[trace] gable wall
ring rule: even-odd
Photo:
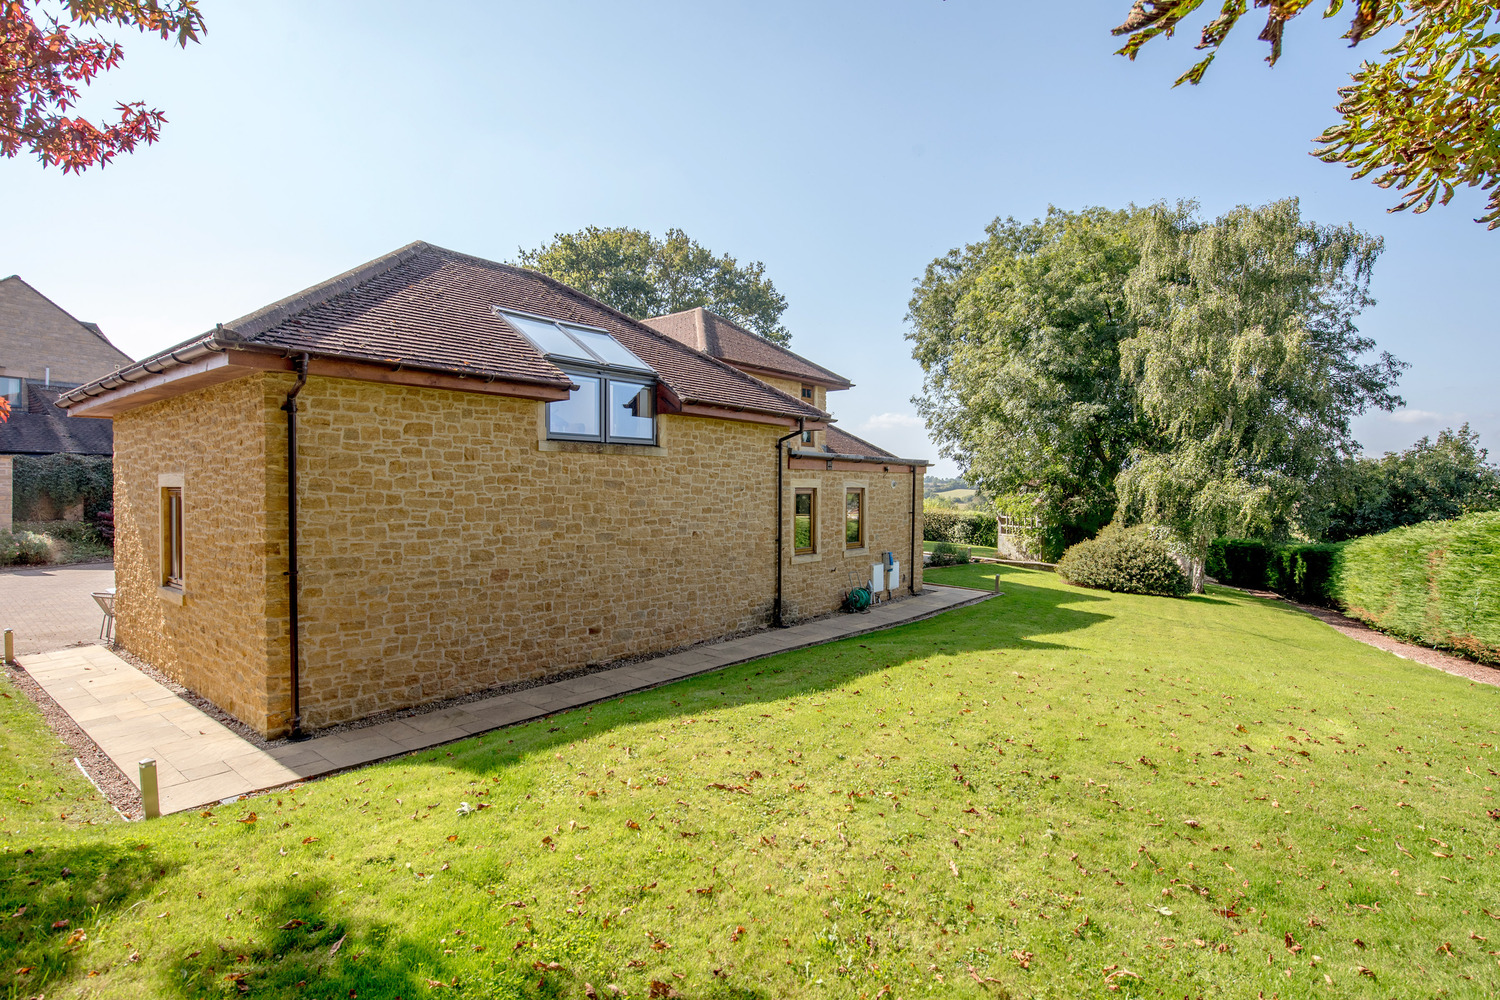
[[[115,417],[116,637],[120,645],[236,716],[260,728],[277,728],[286,692],[285,678],[270,663],[285,664],[285,605],[281,555],[285,529],[283,460],[284,435],[278,436],[281,397],[271,391],[265,375],[256,375],[143,406]],[[160,504],[159,475],[183,476],[185,599],[179,604],[163,599],[160,588]]]
[[[57,306],[18,279],[0,280],[0,376],[43,379],[49,366],[53,383],[81,384],[106,374],[131,360]]]

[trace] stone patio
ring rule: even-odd
[[[908,623],[987,599],[988,593],[928,584],[920,595],[877,606],[864,615],[843,615],[709,645],[554,683],[264,750],[252,744],[101,646],[83,646],[17,657],[19,663],[138,788],[140,760],[156,759],[162,814],[180,812],[426,748],[747,661]]]

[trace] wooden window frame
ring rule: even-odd
[[[813,487],[796,487],[794,491],[794,500],[792,508],[793,555],[798,556],[815,554],[818,550],[818,490]],[[796,526],[799,515],[797,511],[797,502],[803,494],[809,497],[809,518],[810,526],[808,547],[797,546],[796,535]]]
[[[813,386],[809,384],[800,384],[800,396],[804,399],[815,399],[815,390]]]
[[[184,520],[183,486],[179,485],[162,485],[160,489],[160,542],[161,562],[160,585],[165,588],[181,592],[185,589]]]
[[[863,487],[845,487],[844,524],[843,535],[846,549],[862,549],[866,547],[867,525],[867,490]],[[848,512],[849,496],[858,495],[858,537],[852,541],[848,538]]]

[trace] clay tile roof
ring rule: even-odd
[[[845,431],[833,424],[827,428],[825,440],[828,450],[836,454],[857,455],[879,458],[897,458],[894,454]]]
[[[255,346],[449,372],[454,371],[511,381],[566,386],[571,380],[491,311],[496,306],[605,329],[651,368],[682,402],[786,416],[825,420],[826,414],[542,274],[417,242],[305,291],[227,324],[215,337],[229,346]]]
[[[849,389],[852,382],[699,306],[693,309],[645,320],[645,324],[695,349],[736,366],[752,368],[796,380],[816,383],[831,389]]]

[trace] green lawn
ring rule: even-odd
[[[1005,596],[922,623],[772,658],[237,805],[146,824],[85,824],[107,811],[79,803],[87,787],[38,747],[49,739],[17,698],[4,700],[0,996],[531,997],[627,994],[717,998],[848,997],[1482,997],[1500,992],[1495,775],[1500,693],[1353,643],[1286,606],[1223,590],[1183,601],[1078,591],[1047,573],[998,566]],[[935,570],[930,578],[988,588],[997,566]]]
[[[967,545],[971,552],[971,557],[978,558],[999,558],[997,549],[993,547],[974,545]],[[931,552],[936,545],[941,543],[930,541],[924,541],[923,546],[925,552]],[[992,579],[993,572],[985,579]]]

